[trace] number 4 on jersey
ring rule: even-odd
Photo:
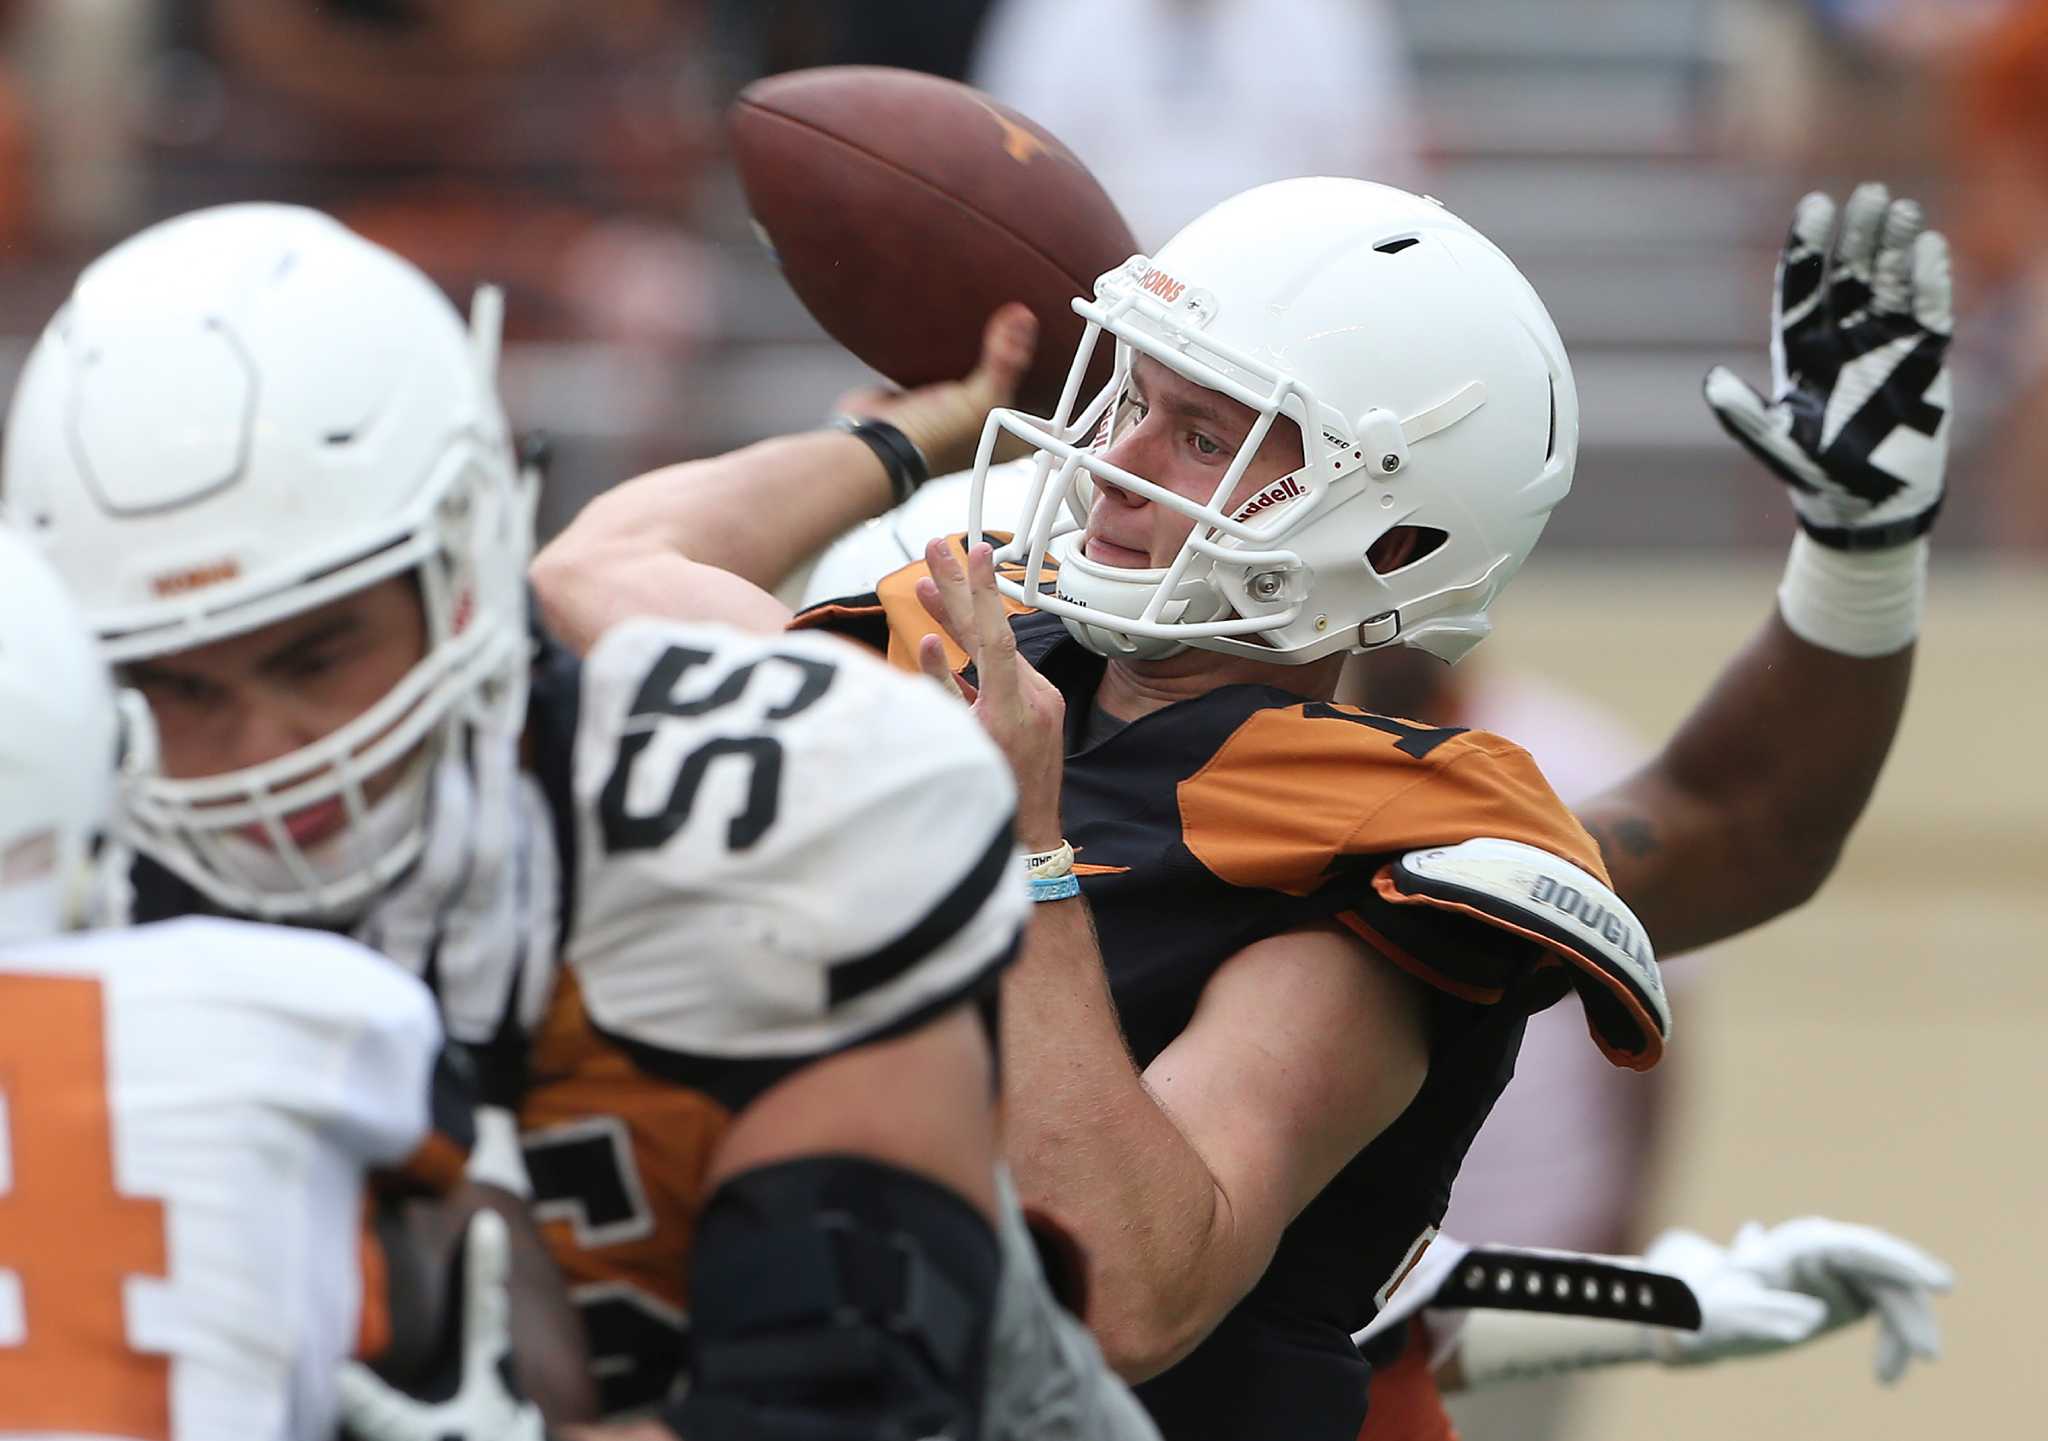
[[[0,1433],[66,1433],[170,1441],[170,1360],[132,1347],[124,1313],[124,1287],[129,1278],[168,1275],[165,1207],[159,1200],[120,1195],[114,1172],[114,1120],[108,1094],[104,1000],[100,982],[80,977],[0,975]]]

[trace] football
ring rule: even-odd
[[[961,376],[973,368],[987,315],[1008,300],[1029,304],[1040,321],[1037,354],[1016,401],[1021,409],[1048,415],[1055,404],[1085,326],[1070,308],[1073,298],[1092,294],[1095,277],[1127,260],[1139,248],[1118,209],[1084,165],[1059,141],[1027,118],[960,83],[915,72],[875,67],[829,67],[771,75],[742,91],[728,115],[732,153],[754,222],[796,295],[828,334],[881,374],[905,388]],[[1113,347],[1104,342],[1094,359],[1083,401],[1108,379]]]

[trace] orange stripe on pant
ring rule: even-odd
[[[1430,1360],[1430,1343],[1420,1319],[1410,1321],[1404,1334],[1404,1347],[1393,1364],[1373,1372],[1367,1418],[1359,1433],[1359,1441],[1458,1441],[1458,1436],[1443,1403]]]

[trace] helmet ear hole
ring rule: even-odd
[[[1448,535],[1445,531],[1432,527],[1402,525],[1394,527],[1379,538],[1366,552],[1366,562],[1376,575],[1387,577],[1424,559],[1446,543]]]

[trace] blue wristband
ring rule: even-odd
[[[1034,878],[1030,880],[1031,898],[1033,902],[1057,901],[1076,897],[1081,893],[1078,877],[1069,873],[1055,878]]]

